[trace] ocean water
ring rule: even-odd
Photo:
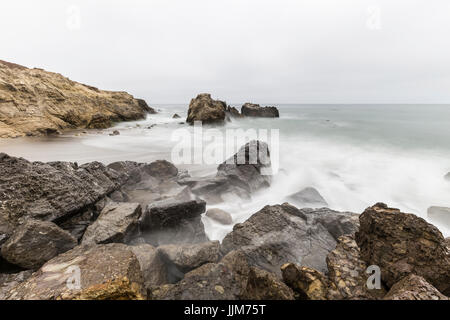
[[[203,132],[225,135],[226,130],[238,129],[251,130],[268,129],[269,136],[261,139],[272,143],[270,134],[278,130],[279,144],[271,151],[278,154],[279,169],[273,180],[271,187],[254,195],[251,201],[232,199],[215,206],[226,210],[232,214],[234,222],[242,222],[266,205],[285,202],[285,197],[306,187],[315,187],[326,200],[332,209],[360,213],[377,202],[384,202],[405,212],[411,212],[427,219],[427,208],[434,206],[450,207],[450,182],[444,180],[443,176],[450,171],[450,105],[279,105],[280,119],[247,118],[235,119],[212,132],[208,126],[203,127]],[[172,154],[175,147],[180,147],[180,141],[173,138],[178,135],[192,141],[199,135],[193,127],[183,124],[187,111],[187,105],[160,105],[155,107],[161,111],[156,115],[149,115],[146,120],[117,124],[114,128],[105,130],[90,130],[85,135],[76,130],[57,137],[37,138],[23,138],[12,140],[0,140],[0,151],[35,161],[51,161],[62,160],[83,163],[95,160],[108,163],[120,160],[130,160],[148,162],[160,159],[174,160]],[[224,152],[217,162],[224,160],[234,152],[230,146],[235,141],[213,138],[207,133],[201,145],[191,143],[192,154],[212,146]],[[202,176],[216,173],[217,163],[175,163],[179,168],[187,170],[194,176]],[[220,225],[204,216],[205,227],[210,238],[221,240],[233,227]],[[434,222],[446,237],[450,235],[450,229]],[[122,133],[118,136],[108,136],[115,128]],[[180,114],[181,119],[172,119],[174,113]]]

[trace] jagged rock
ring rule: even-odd
[[[144,283],[139,262],[131,248],[123,244],[108,244],[92,246],[79,246],[54,258],[44,265],[27,280],[10,290],[6,295],[6,299],[13,300],[57,300],[61,299],[68,300],[95,300],[100,299],[104,300],[127,299],[146,299]],[[77,282],[78,274],[81,281]]]
[[[233,156],[218,166],[217,173],[217,177],[225,177],[229,179],[230,183],[249,192],[253,192],[266,187],[270,187],[271,177],[271,171],[270,154],[268,145],[264,142],[254,140],[247,143]]]
[[[51,222],[34,220],[30,219],[15,229],[11,236],[2,246],[1,251],[2,257],[12,264],[17,265],[26,269],[36,269],[43,265],[43,264],[59,254],[67,251],[73,248],[77,245],[77,240],[66,231],[60,228],[55,224]]]
[[[428,209],[427,214],[428,218],[432,221],[436,223],[440,224],[447,228],[450,228],[450,208],[444,207],[439,207],[433,206]]]
[[[175,113],[172,118],[175,119],[181,118],[179,115]]]
[[[356,300],[368,300],[381,299],[386,293],[386,291],[382,285],[380,289],[369,289],[367,285],[368,274],[366,272],[368,266],[361,258],[360,252],[353,236],[343,236],[338,239],[336,248],[328,254],[326,261],[327,262],[329,279],[337,289],[343,299]]]
[[[449,300],[449,298],[440,293],[440,292],[423,278],[414,274],[410,274],[398,282],[394,284],[390,290],[384,298],[384,300]]]
[[[170,282],[173,283],[177,282],[183,278],[184,274],[207,263],[213,263],[218,262],[220,255],[220,243],[216,240],[211,242],[207,242],[196,244],[163,245],[157,248],[164,262],[168,265]]]
[[[142,213],[142,210],[140,205],[136,203],[117,203],[111,202],[103,209],[100,215],[94,223],[88,227],[84,234],[82,241],[83,244],[95,244],[118,243],[127,243],[137,234],[139,219]]]
[[[206,216],[220,223],[225,225],[229,225],[233,223],[232,216],[227,212],[223,210],[216,208],[210,208],[212,209],[208,209],[206,213]]]
[[[32,271],[31,270],[27,270],[18,273],[8,274],[0,274],[0,300],[5,300],[7,292],[13,288],[26,280],[32,275]]]
[[[307,207],[316,208],[327,207],[328,203],[325,200],[316,189],[309,187],[296,193],[292,194],[287,197],[287,201],[295,205],[302,207]]]
[[[96,88],[72,81],[59,74],[45,71],[41,69],[31,69],[0,60],[0,138],[8,138],[29,135],[36,135],[56,133],[64,129],[83,128],[106,128],[111,126],[113,122],[128,120],[144,119],[146,114],[155,112],[143,100],[137,99],[125,92],[119,92],[103,91]]]
[[[12,157],[5,154],[0,154],[0,175],[4,178],[0,179],[0,233],[9,235],[15,227],[23,220],[32,218],[41,220],[50,221],[60,224],[76,215],[84,213],[88,208],[93,206],[107,195],[120,187],[126,179],[126,175],[121,174],[97,162],[90,163],[79,166],[75,163],[63,162],[51,162],[46,164],[39,162],[30,162],[24,159]],[[71,232],[71,225],[66,225],[65,229]]]
[[[140,223],[140,228],[147,242],[155,246],[166,244],[193,243],[199,243],[208,241],[201,218],[201,214],[205,212],[206,202],[197,200],[183,201],[169,199],[155,202],[148,206],[141,218]]]
[[[186,122],[192,125],[196,121],[200,121],[204,124],[209,123],[222,123],[225,119],[225,113],[227,106],[225,102],[217,100],[213,100],[210,94],[199,94],[196,98],[192,99],[189,106]]]
[[[335,239],[320,223],[314,224],[307,223],[307,214],[296,208],[286,203],[282,205],[266,206],[243,223],[235,225],[232,232],[223,239],[221,251],[225,254],[237,249],[242,250],[248,258],[250,264],[277,274],[281,276],[280,266],[290,262],[314,268],[322,272],[326,272],[326,265],[325,260],[328,253],[336,247]]]
[[[293,289],[298,300],[340,300],[342,297],[334,284],[322,273],[312,268],[305,267],[301,267],[292,263],[287,263],[282,266],[281,269],[283,280],[289,287]]]
[[[251,267],[250,271],[248,276],[247,285],[243,293],[241,294],[240,299],[245,300],[294,300],[294,292],[275,275],[274,274],[261,269],[255,267]]]
[[[389,288],[406,276],[411,273],[421,276],[445,295],[450,289],[450,255],[443,236],[437,228],[413,214],[402,213],[397,209],[388,208],[385,204],[379,203],[367,209],[360,217],[360,230],[356,234],[356,241],[360,249],[362,259],[369,265],[378,265],[381,269],[382,279]]]
[[[133,252],[136,256],[139,261],[140,266],[142,275],[144,279],[144,283],[146,288],[150,288],[153,286],[161,285],[169,283],[168,273],[168,269],[166,265],[162,259],[161,255],[156,248],[148,244],[141,244],[130,247]]]
[[[244,116],[234,107],[228,106],[227,109],[227,113],[232,117],[238,118],[242,118]]]
[[[325,208],[312,209],[308,208],[302,208],[301,211],[306,215],[308,219],[308,223],[314,225],[318,223],[323,225],[334,238],[336,240],[343,235],[353,235],[359,228],[359,214],[348,212],[340,212]]]
[[[279,117],[279,112],[277,108],[273,106],[260,107],[260,105],[256,104],[249,103],[245,103],[242,107],[241,109],[241,113],[243,116],[252,117]]]
[[[164,300],[227,300],[250,299],[287,299],[292,298],[292,292],[280,281],[274,276],[266,272],[257,269],[253,269],[249,266],[245,255],[239,251],[233,251],[228,254],[218,263],[207,263],[188,273],[185,276],[181,281],[174,285],[156,287],[151,292],[150,298]]]

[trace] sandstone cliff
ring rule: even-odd
[[[125,92],[102,91],[94,87],[75,82],[59,74],[45,71],[41,69],[30,69],[16,64],[0,61],[0,138],[18,137],[27,135],[32,136],[59,132],[64,129],[85,128],[108,128],[113,122],[139,119],[144,118],[147,113],[156,113],[153,109],[148,106],[144,100],[137,99]]]

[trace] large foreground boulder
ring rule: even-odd
[[[191,100],[188,111],[186,122],[192,124],[196,121],[200,121],[204,124],[217,123],[223,123],[225,119],[225,114],[227,107],[226,103],[222,101],[212,99],[210,94],[200,94],[195,98]]]
[[[369,265],[376,265],[380,267],[382,280],[386,283],[389,288],[406,276],[412,273],[422,277],[441,292],[447,295],[450,288],[450,254],[444,238],[438,229],[415,215],[401,212],[397,209],[393,209],[382,203],[379,203],[367,209],[360,217],[360,230],[356,234],[356,240],[361,252],[362,259]]]
[[[108,244],[95,246],[79,246],[49,261],[36,272],[26,281],[11,289],[7,294],[7,299],[21,300],[88,299],[86,300],[99,299],[111,300],[118,299],[145,299],[146,296],[143,277],[142,278],[139,262],[131,248],[123,244]]]
[[[262,106],[255,104],[250,103],[246,103],[242,106],[241,110],[241,114],[244,116],[251,117],[265,117],[274,118],[274,117],[278,118],[279,116],[279,112],[277,108],[273,106],[260,107]]]
[[[137,99],[125,92],[104,91],[93,87],[72,81],[59,74],[38,69],[32,69],[0,60],[0,138],[6,138],[30,135],[39,135],[59,132],[65,129],[84,128],[106,128],[118,121],[144,119],[147,113],[156,113],[144,100]]]
[[[11,263],[26,269],[37,269],[45,263],[59,254],[67,251],[73,248],[77,245],[77,240],[66,231],[60,228],[55,223],[30,219],[16,228],[9,239],[5,242],[1,248],[1,253],[4,259]]]
[[[449,298],[440,293],[440,292],[423,278],[414,274],[410,274],[398,282],[394,284],[390,290],[384,298],[384,300],[449,300]]]
[[[140,205],[136,203],[117,203],[111,202],[105,206],[105,207],[95,222],[89,226],[84,234],[82,241],[83,244],[95,244],[118,243],[127,243],[131,241],[133,237],[137,235],[138,231],[139,219],[142,213],[142,210]]]
[[[182,201],[170,199],[159,201],[153,203],[147,207],[140,220],[140,230],[147,243],[157,246],[165,244],[198,243],[208,241],[201,218],[201,214],[205,212],[206,203],[200,200]]]
[[[283,264],[291,262],[300,265],[311,267],[325,273],[327,269],[325,259],[329,252],[335,248],[336,242],[334,238],[326,228],[320,223],[309,224],[308,219],[308,213],[286,203],[282,205],[267,206],[251,216],[248,220],[243,223],[235,225],[232,232],[225,237],[222,243],[222,252],[227,253],[237,249],[242,250],[248,258],[250,264],[277,274],[281,276],[280,268]]]

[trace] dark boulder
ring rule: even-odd
[[[317,208],[327,207],[329,205],[326,201],[315,188],[308,187],[296,193],[292,194],[287,197],[286,201],[300,207],[304,207]]]
[[[241,114],[244,116],[251,117],[274,117],[278,118],[279,116],[279,112],[277,108],[273,106],[260,107],[262,106],[255,104],[250,103],[246,103],[242,106],[241,110]]]
[[[389,288],[406,276],[412,273],[422,277],[445,295],[450,289],[450,254],[443,236],[437,228],[413,214],[402,213],[397,209],[393,209],[382,203],[378,203],[372,207],[366,209],[360,217],[360,228],[356,235],[356,241],[360,249],[362,259],[369,265],[378,265],[381,269],[382,279]]]
[[[196,121],[200,121],[204,124],[215,123],[223,123],[225,119],[225,113],[227,106],[225,102],[217,100],[213,100],[210,94],[199,94],[196,98],[192,99],[189,106],[186,122],[192,124]]]
[[[55,224],[51,222],[34,220],[30,219],[15,229],[11,236],[3,245],[1,249],[2,257],[11,263],[26,269],[36,269],[54,257],[73,248],[77,245],[77,240],[66,231],[60,228]]]
[[[138,229],[138,225],[142,210],[140,205],[136,203],[119,203],[110,202],[103,210],[95,222],[86,229],[82,240],[82,244],[96,244],[119,243],[128,243],[131,239],[137,235]]]
[[[201,214],[205,212],[206,202],[197,200],[183,201],[168,199],[155,202],[148,206],[141,218],[140,223],[140,228],[143,236],[147,242],[155,246],[166,244],[193,243],[198,243],[208,241],[201,218]]]

